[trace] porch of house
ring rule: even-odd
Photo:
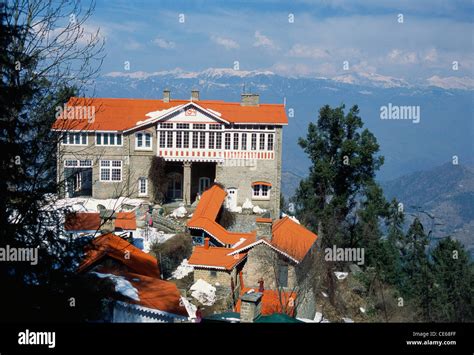
[[[165,170],[168,181],[168,187],[166,193],[166,199],[168,204],[176,203],[178,205],[183,202],[187,207],[196,201],[198,195],[202,194],[206,189],[212,185],[215,180],[216,174],[216,162],[195,162],[186,161],[182,162],[167,162]]]

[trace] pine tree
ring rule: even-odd
[[[431,314],[431,321],[452,322],[470,322],[474,321],[474,264],[470,262],[468,254],[461,243],[448,237],[448,238],[441,240],[431,254],[432,260],[432,273],[434,278],[435,284],[434,290],[435,298],[431,308],[435,310]]]

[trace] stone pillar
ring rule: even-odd
[[[185,205],[191,205],[191,162],[184,162],[183,165],[183,200]]]
[[[250,293],[244,294],[241,298],[240,319],[241,323],[251,323],[255,321],[261,314],[261,299],[263,294],[259,292]]]

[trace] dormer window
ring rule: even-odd
[[[140,150],[152,150],[152,134],[149,132],[137,132],[135,135],[135,149]]]

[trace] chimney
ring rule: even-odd
[[[258,107],[259,105],[259,95],[257,94],[256,94],[245,93],[241,94],[241,106],[253,106]]]
[[[115,231],[115,220],[117,216],[117,212],[116,214],[113,210],[101,210],[99,213],[101,222],[100,231],[103,233],[110,233]]]
[[[191,101],[199,101],[199,90],[192,90],[191,93]]]
[[[261,314],[261,301],[263,294],[259,292],[254,292],[245,294],[241,297],[240,320],[241,323],[253,323]]]
[[[167,102],[166,103],[170,102],[170,91],[169,89],[165,89],[164,91],[163,89],[163,102]]]
[[[205,249],[209,249],[209,239],[210,241],[209,237],[205,237],[204,242],[204,247]]]
[[[270,218],[263,218],[261,217],[256,219],[256,239],[259,240],[263,238],[268,238],[266,239],[271,240],[272,236],[272,219]]]

